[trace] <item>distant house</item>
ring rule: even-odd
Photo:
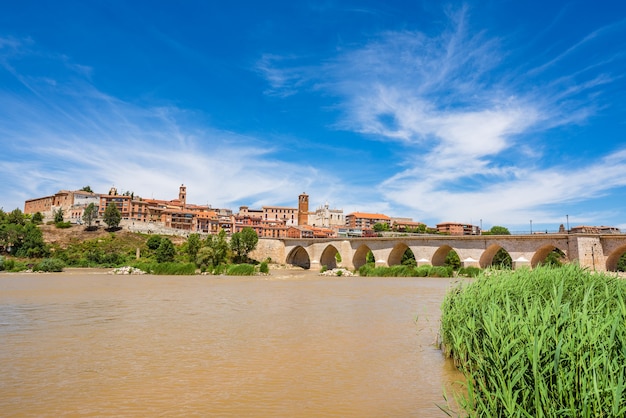
[[[461,223],[448,222],[444,222],[436,225],[437,231],[438,233],[452,235],[480,235],[481,232],[480,227],[474,225]]]
[[[616,227],[606,226],[577,226],[571,228],[570,233],[577,234],[619,234],[621,233],[620,229]]]
[[[345,226],[348,228],[356,229],[356,228],[364,230],[367,229],[373,229],[373,226],[378,223],[389,225],[391,228],[391,219],[389,216],[382,214],[374,214],[370,213],[354,212],[346,215],[346,221]]]

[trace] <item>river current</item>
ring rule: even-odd
[[[313,272],[277,270],[265,277],[159,276],[120,276],[74,270],[52,274],[0,274],[0,416],[55,416],[280,417],[443,417],[444,389],[449,392],[461,376],[435,346],[442,299],[452,280],[436,278],[395,278],[323,277]]]

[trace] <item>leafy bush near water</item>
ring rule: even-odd
[[[359,276],[370,277],[453,277],[453,270],[451,267],[439,266],[425,266],[415,267],[408,265],[397,265],[389,267],[377,267],[372,263],[367,263],[359,268]]]
[[[42,260],[37,264],[33,268],[34,271],[49,272],[62,272],[66,264],[61,260],[57,258],[47,258]]]
[[[145,263],[135,262],[137,263],[132,263],[132,267],[137,268],[149,274],[162,275],[193,275],[196,271],[196,267],[194,263],[188,263],[166,262],[161,263],[157,262]]]
[[[12,258],[8,258],[0,257],[0,271],[15,272],[23,271],[28,269],[29,267],[23,262]]]
[[[233,265],[229,265],[225,273],[226,275],[233,276],[246,276],[255,275],[256,269],[254,265],[248,264],[235,264]]]
[[[441,334],[444,351],[453,358],[466,377],[467,393],[457,402],[470,416],[545,417],[626,416],[626,282],[617,278],[589,272],[571,264],[559,269],[543,268],[528,270],[504,271],[481,277],[473,283],[455,288],[445,297],[442,307]]]

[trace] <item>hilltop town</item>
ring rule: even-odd
[[[62,210],[65,220],[74,224],[81,224],[85,208],[92,203],[96,206],[98,215],[95,225],[101,224],[106,206],[115,203],[122,216],[121,226],[137,232],[181,234],[196,233],[216,234],[223,230],[228,234],[239,232],[245,227],[253,228],[259,237],[276,238],[320,238],[377,236],[375,229],[402,232],[435,232],[456,235],[476,235],[481,233],[479,226],[448,222],[438,224],[433,228],[409,218],[393,217],[378,213],[353,212],[345,215],[342,209],[330,208],[327,203],[313,210],[309,210],[309,196],[305,193],[298,195],[298,203],[296,207],[274,206],[263,206],[259,208],[240,206],[238,212],[225,208],[214,208],[209,205],[198,205],[187,202],[187,190],[185,185],[180,185],[177,199],[167,200],[140,197],[128,192],[121,194],[113,187],[106,193],[95,193],[88,187],[75,191],[61,190],[53,195],[25,200],[24,213],[29,214],[41,213],[46,220],[53,219],[56,212]]]
[[[321,238],[377,236],[380,231],[435,233],[451,235],[479,235],[483,232],[479,226],[464,223],[442,222],[433,227],[409,218],[393,217],[378,213],[354,212],[345,215],[342,209],[330,208],[327,203],[313,210],[309,210],[309,196],[305,193],[298,195],[298,203],[296,207],[276,206],[263,206],[259,208],[240,206],[238,212],[225,208],[214,208],[209,205],[198,205],[187,202],[187,190],[184,184],[179,187],[178,198],[170,200],[143,198],[128,192],[121,194],[113,187],[106,193],[95,193],[88,186],[80,190],[61,190],[53,195],[25,200],[24,213],[29,214],[41,213],[45,220],[52,220],[57,211],[62,211],[64,219],[73,224],[82,224],[84,209],[92,203],[97,209],[96,225],[100,225],[106,208],[110,204],[116,205],[122,217],[121,226],[135,232],[160,233],[175,235],[187,235],[191,233],[217,234],[223,230],[229,235],[240,231],[246,227],[252,228],[260,238]],[[570,229],[569,233],[620,233],[619,229],[606,226],[580,226]]]

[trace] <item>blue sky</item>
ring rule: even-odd
[[[111,186],[145,197],[176,199],[180,183],[187,185],[189,202],[224,207],[275,205],[296,206],[298,193],[308,192],[312,209],[325,203],[348,212],[379,212],[433,224],[444,221],[506,226],[513,231],[555,229],[569,218],[570,226],[584,224],[626,226],[626,3],[619,1],[592,2],[486,1],[441,3],[430,1],[114,1],[22,1],[0,4],[0,208],[23,208],[24,200],[90,185],[96,192],[107,192]]]

